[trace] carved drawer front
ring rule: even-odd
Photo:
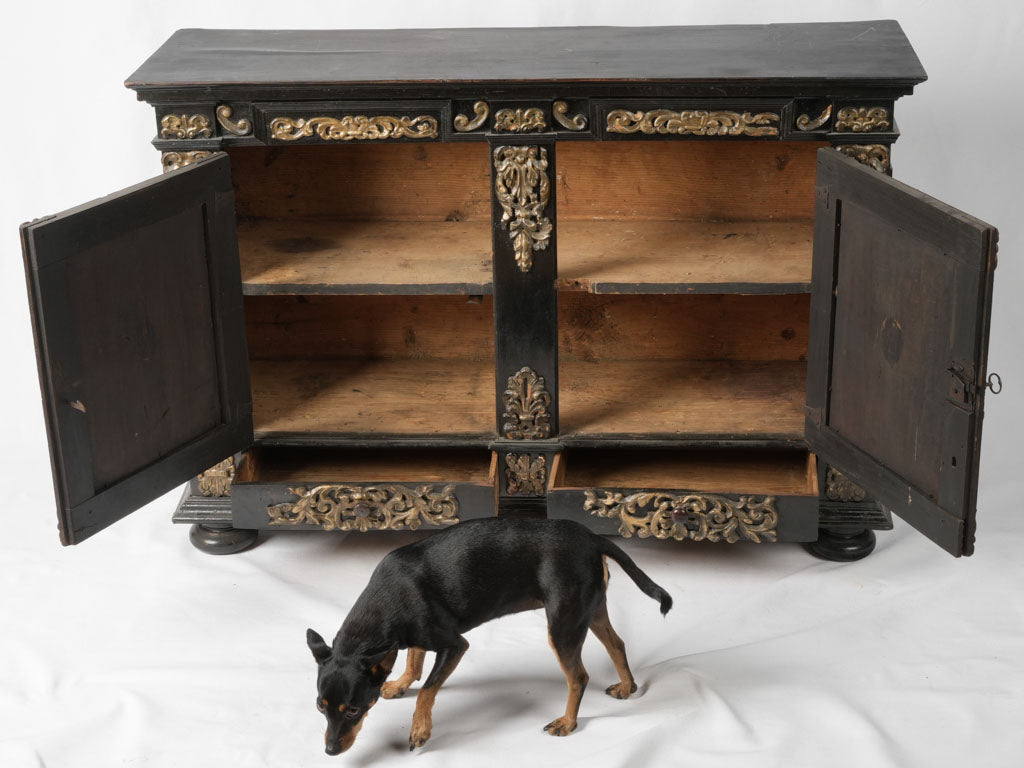
[[[410,141],[419,142],[440,140],[446,117],[445,103],[440,102],[284,102],[254,105],[255,135],[268,144],[327,144],[332,145],[349,143]]]
[[[470,519],[495,515],[495,454],[485,449],[462,449],[440,448],[405,449],[281,448],[257,448],[246,455],[237,470],[231,496],[233,525],[243,528],[271,528],[276,530],[377,531],[440,530]]]
[[[574,519],[597,533],[662,540],[767,543],[781,541],[812,541],[818,537],[818,494],[815,456],[803,451],[690,451],[671,449],[631,450],[595,449],[570,449],[555,458],[548,489],[548,517]]]

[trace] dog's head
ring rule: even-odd
[[[398,651],[398,645],[372,650],[363,654],[345,657],[336,656],[320,635],[311,629],[307,629],[307,643],[318,665],[317,695],[316,706],[327,718],[325,737],[326,752],[330,755],[340,754],[352,746],[369,710],[377,701],[382,685],[389,675]]]

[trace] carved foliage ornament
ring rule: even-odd
[[[719,110],[689,110],[677,111],[661,109],[644,112],[633,112],[623,109],[609,111],[607,118],[607,131],[614,133],[630,134],[640,132],[646,134],[666,134],[712,136],[778,136],[779,115],[771,112],[756,113]]]
[[[438,491],[431,484],[414,488],[393,484],[357,487],[345,485],[325,484],[309,488],[303,487],[288,488],[290,492],[299,498],[295,501],[267,506],[270,525],[313,524],[325,530],[356,531],[365,532],[371,530],[415,530],[425,525],[442,527],[458,523],[458,501],[455,495],[455,486],[449,485]]]
[[[230,496],[231,486],[235,476],[235,462],[232,456],[198,475],[198,488],[201,495],[207,497],[223,497]]]
[[[547,173],[548,163],[546,148],[534,146],[501,146],[494,150],[493,158],[495,170],[495,193],[503,212],[501,222],[507,227],[514,246],[516,263],[522,272],[529,272],[533,263],[532,252],[546,249],[552,230],[552,223],[544,214],[550,195],[550,181]]]
[[[459,114],[455,116],[453,123],[455,130],[459,132],[467,132],[475,130],[482,126],[489,114],[489,108],[486,102],[482,101],[478,101],[473,104],[474,116],[472,119],[463,114]]]
[[[837,150],[863,164],[867,165],[880,172],[887,173],[890,167],[890,152],[888,146],[879,144],[866,145],[856,144],[836,146]]]
[[[509,495],[543,496],[547,477],[546,459],[544,455],[532,456],[528,454],[510,454],[505,454],[505,464],[506,490]]]
[[[891,127],[887,109],[880,107],[847,107],[839,110],[836,117],[835,128],[837,132],[849,131],[854,132],[888,131]]]
[[[432,116],[407,117],[350,115],[338,118],[332,117],[297,118],[285,117],[274,118],[270,124],[270,132],[273,139],[291,141],[316,136],[325,141],[373,140],[407,138],[419,139],[438,137],[438,120]]]
[[[505,108],[495,112],[494,132],[503,132],[524,133],[542,131],[547,127],[543,112],[540,108],[514,109]]]
[[[217,119],[220,124],[225,130],[234,135],[243,136],[248,134],[252,129],[252,123],[247,119],[243,118],[236,121],[232,121],[233,109],[228,105],[221,105],[216,110]]]
[[[830,466],[826,474],[826,497],[832,500],[846,502],[863,501],[866,497],[866,491],[848,478],[845,474]]]
[[[777,541],[778,516],[774,497],[741,496],[737,499],[705,494],[679,494],[657,491],[647,491],[625,495],[620,492],[586,490],[584,509],[597,517],[618,518],[620,522],[619,534],[627,538],[631,537],[686,540],[734,543],[742,538],[757,543]]]
[[[163,152],[161,156],[163,169],[164,173],[193,164],[210,156],[213,152],[202,150],[192,151]]]
[[[212,138],[212,132],[209,119],[205,115],[199,114],[191,115],[183,114],[179,115],[169,114],[162,117],[160,135],[161,139],[183,139]]]
[[[552,108],[553,116],[558,123],[568,130],[580,131],[585,129],[587,122],[586,117],[582,114],[578,114],[571,118],[568,117],[568,104],[564,101],[554,101]]]
[[[830,119],[832,112],[832,106],[830,103],[817,118],[811,119],[810,115],[806,114],[799,115],[796,121],[797,128],[802,131],[812,131],[820,128]]]
[[[552,400],[546,389],[544,378],[539,376],[530,367],[524,367],[507,379],[507,387],[502,397],[504,408],[502,432],[509,439],[543,439],[551,436],[550,415],[548,409]]]

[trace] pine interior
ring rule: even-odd
[[[490,170],[487,144],[473,142],[420,144],[404,143],[230,149],[239,227],[239,244],[243,278],[248,292],[298,293],[338,289],[351,294],[361,286],[418,286],[417,291],[436,284],[436,292],[458,292],[457,284],[490,285]]]
[[[714,285],[736,283],[760,284],[767,293],[773,285],[810,286],[813,198],[818,142],[688,141],[619,141],[562,143],[558,146],[557,169],[559,287],[564,290],[600,290],[603,283]]]
[[[673,436],[724,436],[797,440],[803,435],[807,344],[809,325],[809,295],[799,294],[781,296],[705,295],[601,295],[564,292],[559,295],[559,382],[561,430],[568,435],[655,434]]]
[[[458,296],[250,296],[245,299],[255,431],[261,437],[292,433],[437,436],[450,435],[487,436],[494,431],[493,301],[487,296],[475,301]]]
[[[552,476],[551,489],[574,488],[674,489],[692,491],[729,493],[817,495],[815,461],[804,451],[691,451],[645,450],[570,449],[562,454],[557,473]]]

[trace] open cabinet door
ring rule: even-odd
[[[818,154],[807,404],[806,437],[811,449],[943,548],[957,556],[972,554],[993,271],[996,263],[996,229],[828,148]]]
[[[252,417],[233,197],[228,157],[221,155],[57,215],[23,225],[21,231],[62,543],[76,544],[252,442]]]

